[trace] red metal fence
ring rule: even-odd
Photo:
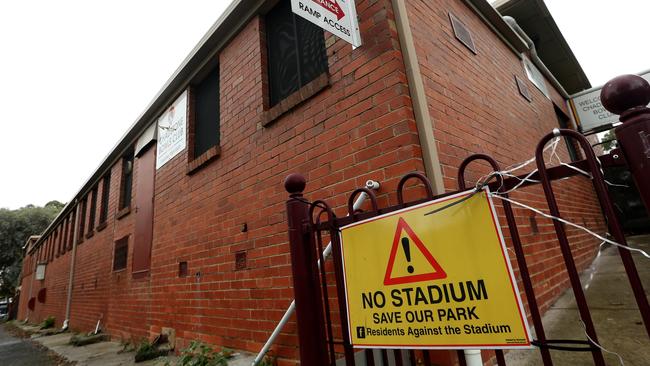
[[[374,192],[366,188],[359,188],[351,194],[348,203],[348,217],[337,218],[331,208],[324,200],[308,201],[301,196],[307,182],[299,175],[290,175],[284,185],[291,196],[287,203],[291,249],[302,365],[334,365],[339,357],[344,358],[346,365],[356,365],[348,328],[340,324],[347,324],[341,260],[341,252],[338,232],[340,228],[355,222],[391,212],[456,193],[450,192],[444,195],[434,196],[429,181],[421,173],[412,173],[403,177],[397,188],[398,205],[379,209]],[[601,350],[594,343],[598,343],[598,338],[584,293],[564,225],[555,219],[553,223],[571,285],[586,332],[591,340],[562,340],[546,338],[543,324],[512,207],[509,201],[503,201],[502,205],[517,261],[536,336],[534,343],[539,349],[544,365],[552,365],[550,350],[591,352],[595,365],[606,365]],[[521,187],[540,182],[543,188],[550,214],[557,217],[562,216],[550,181],[577,175],[578,171],[563,165],[547,169],[543,155],[544,146],[557,135],[572,137],[583,149],[586,159],[570,165],[590,174],[600,204],[607,219],[609,231],[616,242],[626,245],[626,240],[612,205],[601,170],[601,164],[617,164],[613,155],[602,156],[599,161],[594,154],[588,141],[581,135],[571,130],[561,130],[543,137],[536,150],[537,172],[530,176],[525,174],[515,178],[504,178],[500,175],[495,175],[494,180],[488,184],[493,192],[505,192],[517,185]],[[622,247],[618,249],[649,336],[650,334],[650,307],[630,252]],[[328,236],[332,242],[336,298],[334,302],[338,304],[338,312],[331,309],[331,274],[322,266],[316,266],[317,260],[323,263],[323,236]],[[488,163],[493,171],[497,172],[501,170],[496,161],[488,155],[477,154],[469,157],[460,165],[458,174],[459,192],[467,189],[465,173],[471,163],[480,161]],[[408,180],[419,180],[426,192],[426,198],[405,203],[403,191]],[[389,353],[393,353],[393,358],[398,366],[402,364],[403,351],[415,366],[416,352],[412,350],[381,350],[380,355],[384,366],[388,364]],[[370,198],[372,210],[363,212],[353,212],[353,200],[362,192]],[[365,350],[365,364],[374,365],[376,355],[370,350]],[[427,350],[416,356],[427,366],[432,364]],[[498,365],[505,365],[504,351],[495,350]],[[459,350],[460,365],[464,365],[464,358]],[[336,322],[331,321],[333,316],[339,316]]]
[[[306,185],[305,178],[295,173],[287,177],[285,187],[290,194],[287,204],[288,218],[301,363],[309,366],[334,365],[343,358],[346,366],[353,366],[357,364],[347,327],[346,311],[339,229],[349,224],[457,193],[453,192],[435,196],[426,177],[419,173],[410,173],[402,178],[397,187],[397,205],[379,208],[374,192],[366,188],[357,189],[349,196],[347,217],[336,217],[331,207],[324,200],[308,201],[302,194]],[[650,86],[636,78],[628,78],[615,83],[614,87],[627,86],[627,90],[603,98],[603,104],[618,113],[622,113],[621,120],[633,122],[616,129],[625,130],[619,137],[622,149],[597,158],[586,138],[573,130],[557,130],[543,137],[536,148],[537,172],[508,178],[498,174],[492,176],[492,181],[486,182],[492,192],[496,192],[507,198],[506,192],[515,187],[519,188],[541,183],[550,214],[555,217],[562,217],[551,182],[584,173],[589,174],[613,240],[622,245],[627,246],[621,224],[615,213],[602,172],[602,167],[627,164],[635,176],[637,184],[650,181],[650,148],[631,140],[639,136],[648,139],[650,132],[650,109],[644,107],[650,100]],[[605,363],[589,308],[581,285],[577,268],[564,224],[556,219],[552,222],[581,318],[585,327],[586,339],[550,339],[546,337],[538,304],[512,206],[509,201],[503,200],[502,205],[515,254],[536,337],[533,343],[538,348],[544,365],[553,365],[551,350],[591,352],[595,366],[604,366]],[[544,159],[545,146],[553,139],[560,136],[569,137],[582,148],[585,160],[548,168]],[[629,249],[619,247],[619,252],[648,336],[650,336],[650,307]],[[407,360],[414,366],[419,358],[425,366],[433,365],[428,351],[391,349],[378,351],[365,350],[364,364],[373,366],[380,361],[386,366],[390,357],[397,366]],[[467,190],[465,173],[469,165],[476,162],[487,163],[493,172],[502,171],[495,159],[487,155],[475,154],[462,161],[458,172],[459,192]],[[418,180],[423,186],[427,196],[416,201],[404,202],[404,185],[411,180]],[[333,271],[327,271],[324,265],[318,267],[317,262],[323,263],[323,237],[330,237],[333,251]],[[353,207],[354,198],[363,193],[370,198],[372,210],[363,212],[354,212]],[[640,185],[646,206],[650,203],[649,187]],[[503,351],[495,350],[498,365],[506,365]],[[459,351],[459,364],[465,365],[463,353]],[[607,84],[603,91],[611,91]],[[622,92],[628,98],[619,98]],[[329,294],[336,291],[336,298]]]

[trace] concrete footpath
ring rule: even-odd
[[[73,334],[69,332],[48,335],[47,332],[42,331],[36,326],[14,322],[11,324],[19,329],[26,334],[30,334],[31,341],[57,354],[59,358],[77,366],[125,366],[129,365],[148,366],[152,366],[175,365],[179,357],[171,356],[167,356],[143,362],[135,363],[134,359],[135,351],[124,351],[124,345],[115,341],[106,341],[78,347],[68,344]],[[254,357],[250,354],[236,353],[234,357],[228,360],[228,366],[250,366]],[[23,365],[56,365],[59,363],[30,363],[28,362]],[[0,363],[1,366],[6,364]],[[25,355],[26,358],[30,356]]]
[[[610,351],[618,353],[622,358],[625,366],[650,366],[650,339],[646,332],[617,248],[610,246],[601,251],[600,255],[595,259],[590,268],[581,275],[581,280],[595,326],[600,345]],[[572,290],[568,289],[544,315],[543,322],[547,339],[587,340],[580,318]],[[569,366],[595,365],[590,352],[569,352],[551,350],[554,365]],[[507,366],[532,366],[543,365],[538,350],[509,352],[506,356]],[[647,295],[650,291],[650,259],[643,257],[639,252],[632,252],[642,282]],[[650,253],[650,235],[627,238],[629,245]],[[607,365],[622,365],[616,355],[603,352]]]

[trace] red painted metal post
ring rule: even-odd
[[[285,188],[290,195],[287,204],[287,217],[295,299],[300,352],[301,365],[318,366],[326,366],[328,358],[322,302],[313,234],[307,230],[309,206],[302,198],[302,193],[306,185],[306,179],[300,174],[290,174],[285,181]]]
[[[581,319],[585,326],[586,332],[593,341],[598,343],[596,332],[579,276],[565,229],[564,224],[554,219],[553,224],[563,257],[580,315]],[[550,214],[556,217],[561,217],[559,209],[547,171],[544,159],[544,148],[547,142],[553,138],[554,134],[552,133],[542,138],[536,149],[536,162],[541,182],[549,208]],[[605,363],[602,352],[599,348],[592,347],[592,355],[595,365],[600,366],[605,366]],[[591,150],[584,148],[586,155],[593,154]],[[561,130],[567,133],[575,132],[568,130]]]
[[[601,101],[604,107],[609,111],[620,116],[621,125],[614,130],[621,150],[645,205],[647,211],[650,215],[650,110],[647,106],[650,101],[650,83],[641,77],[634,75],[624,75],[613,79],[606,84],[601,91]]]

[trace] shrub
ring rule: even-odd
[[[164,350],[158,349],[156,345],[148,342],[147,340],[143,340],[138,347],[136,351],[135,358],[136,363],[145,361],[153,359],[167,354],[168,350]]]
[[[49,316],[43,321],[41,325],[41,329],[48,329],[54,327],[55,323],[55,319],[53,316]]]
[[[228,366],[227,358],[232,356],[232,351],[227,349],[222,350],[221,352],[214,351],[211,347],[201,342],[192,341],[189,346],[181,351],[181,356],[177,363],[177,366]]]

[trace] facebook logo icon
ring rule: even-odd
[[[361,339],[365,338],[365,328],[361,326],[358,326],[357,329],[357,338]]]

